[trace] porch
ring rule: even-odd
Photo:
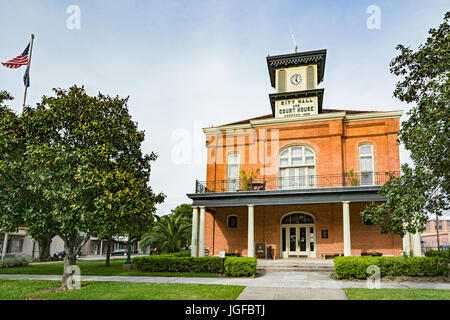
[[[220,251],[253,257],[257,255],[257,244],[266,243],[273,251],[273,259],[298,257],[304,257],[322,259],[322,252],[342,252],[344,256],[356,255],[378,248],[382,249],[384,254],[399,255],[402,248],[401,238],[390,235],[383,235],[374,227],[364,226],[360,212],[371,202],[386,201],[378,194],[379,186],[362,186],[358,187],[348,187],[282,190],[263,190],[239,192],[215,192],[187,194],[193,201],[192,256],[204,256],[206,247],[212,255],[218,255]],[[239,225],[234,228],[227,225],[229,216],[236,216]],[[293,215],[290,221],[286,220],[289,215]],[[306,219],[302,215],[311,217]]]

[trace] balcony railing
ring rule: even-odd
[[[364,173],[354,173],[350,174],[346,173],[330,175],[313,175],[303,176],[281,177],[256,178],[252,179],[232,179],[222,180],[196,181],[195,193],[201,193],[233,192],[267,190],[281,190],[304,189],[322,188],[343,187],[374,186],[380,186],[386,183],[392,176],[398,177],[400,172],[366,172]]]

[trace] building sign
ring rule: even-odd
[[[305,98],[299,98],[283,100],[279,100],[275,102],[276,112],[276,117],[279,118],[296,117],[300,117],[318,114],[318,102],[317,97],[307,97]]]

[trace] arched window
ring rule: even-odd
[[[280,154],[280,161],[279,165],[280,171],[280,188],[285,189],[315,187],[315,154],[310,148],[303,146],[294,146],[283,150]]]
[[[374,180],[373,177],[374,168],[373,167],[373,148],[371,144],[364,144],[359,146],[359,156],[360,178],[360,185],[373,185]]]
[[[231,192],[232,191],[237,191],[239,188],[239,179],[240,159],[240,155],[237,153],[232,153],[227,156],[227,191]]]
[[[313,217],[312,217],[309,215],[302,213],[295,213],[288,215],[283,218],[281,224],[313,224],[315,223]]]
[[[315,85],[314,68],[315,67],[310,66],[308,67],[307,68],[307,90],[314,89]]]
[[[279,70],[278,73],[278,92],[285,92],[286,90],[286,71],[284,70]]]

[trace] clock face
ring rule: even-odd
[[[293,85],[297,85],[301,83],[302,79],[302,78],[300,74],[294,74],[291,78],[290,80]]]

